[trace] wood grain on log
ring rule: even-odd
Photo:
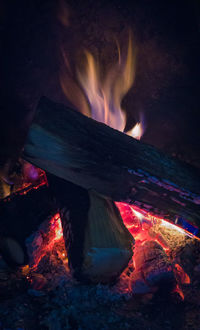
[[[55,103],[44,97],[39,102],[36,114],[28,135],[23,157],[30,162],[43,169],[59,177],[72,182],[87,189],[95,189],[98,193],[108,196],[117,201],[123,201],[134,204],[152,213],[175,221],[177,216],[181,216],[200,225],[200,176],[198,170],[167,155],[150,145],[146,144],[85,116],[61,104]]]

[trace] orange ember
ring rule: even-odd
[[[55,214],[53,218],[51,220],[51,231],[53,231],[54,235],[53,235],[54,237],[50,244],[54,244],[57,241],[61,239],[63,239],[63,235],[62,226],[61,222],[60,215],[58,212],[57,214]]]
[[[61,260],[62,259],[66,259],[65,243],[64,243],[62,227],[61,221],[59,212],[52,217],[50,221],[50,225],[48,233],[42,233],[43,238],[43,242],[42,244],[36,252],[35,250],[34,265],[30,268],[35,269],[38,265],[44,256],[49,252],[53,250],[54,246],[58,243],[59,250],[57,248],[57,252]]]
[[[37,289],[41,288],[45,285],[46,281],[42,275],[35,273],[41,260],[48,254],[51,259],[51,251],[56,252],[57,258],[63,262],[67,273],[69,271],[67,259],[67,254],[65,249],[65,245],[63,237],[62,225],[60,215],[61,214],[57,213],[50,219],[49,230],[47,233],[43,233],[43,243],[37,250],[34,258],[35,262],[31,267],[27,266],[23,267],[22,271],[23,275],[27,277],[33,288]],[[155,241],[162,246],[166,253],[169,251],[167,244],[162,236],[158,234],[154,234],[151,230],[152,222],[144,218],[143,214],[141,213],[132,206],[125,203],[121,203],[117,202],[116,204],[118,207],[125,225],[133,236],[135,240],[135,247],[136,249],[144,244],[148,241]],[[133,255],[132,262],[135,269],[131,276],[127,274],[130,273],[129,267],[120,275],[120,291],[124,293],[132,293],[133,289],[132,285],[136,280],[142,283],[146,291],[143,294],[156,291],[156,288],[152,287],[148,287],[148,283],[144,282],[136,268],[135,260]],[[190,283],[190,278],[184,271],[179,264],[175,264],[175,266],[169,266],[171,271],[173,269],[177,283],[174,292],[178,293],[182,299],[184,299],[184,295],[180,285]]]
[[[45,283],[44,278],[34,273],[35,270],[38,270],[38,265],[47,254],[53,262],[57,262],[55,256],[53,259],[51,256],[56,255],[63,263],[67,272],[68,272],[67,261],[67,254],[65,249],[65,245],[60,214],[58,213],[51,217],[47,226],[47,230],[43,229],[39,229],[39,239],[37,235],[33,242],[33,247],[35,245],[33,263],[22,268],[22,272],[29,280],[31,284],[40,289]],[[152,214],[141,209],[136,206],[120,202],[116,202],[117,207],[118,207],[125,225],[134,238],[135,240],[135,249],[142,247],[147,241],[154,241],[161,245],[168,255],[169,248],[167,243],[161,234],[155,232],[153,229],[154,224],[158,224],[185,234],[187,234],[186,231],[171,223],[161,218],[153,216]],[[175,290],[184,300],[184,295],[180,285],[190,283],[190,279],[179,264],[174,264],[173,269],[177,283]],[[138,279],[136,279],[137,273],[136,268],[133,273],[133,277],[126,275],[127,271],[130,272],[127,268],[121,275],[120,280],[120,284],[122,292],[132,292],[132,281],[140,281],[140,276],[138,272]],[[35,189],[39,188],[41,185],[48,184],[45,173],[41,172],[40,181],[37,186],[34,186]],[[24,193],[28,191],[33,187],[28,185],[25,188]],[[135,264],[134,253],[132,262],[135,269]]]
[[[182,290],[179,285],[180,284],[177,284],[175,290],[174,288],[174,292],[178,293],[180,296],[183,301],[184,299],[184,294]]]
[[[182,268],[179,264],[175,264],[175,272],[178,282],[182,284],[190,284],[191,282],[190,277],[188,275]]]
[[[174,272],[177,282],[176,288],[175,288],[174,292],[178,293],[182,299],[183,301],[184,299],[184,294],[182,288],[181,290],[181,285],[184,284],[190,284],[191,282],[189,275],[187,274],[179,264],[175,264],[174,267]]]
[[[169,248],[167,243],[161,234],[156,233],[151,229],[154,223],[158,223],[162,225],[166,223],[168,227],[168,225],[172,225],[160,218],[153,217],[149,214],[144,215],[143,211],[138,209],[138,207],[124,203],[116,202],[117,207],[118,207],[125,225],[134,238],[136,246],[142,244],[143,244],[147,241],[155,241],[160,244],[168,255]],[[55,244],[58,242],[64,252],[59,253],[60,259],[66,258],[65,245],[63,237],[62,225],[59,212],[57,213],[50,219],[50,225],[49,232],[43,234],[43,242],[44,242],[36,254],[34,266],[32,267],[36,268],[40,261],[45,256],[47,252],[53,250]],[[175,266],[177,275],[181,279],[180,283],[189,283],[190,280],[187,274],[186,274],[178,264]],[[184,230],[182,230],[178,227],[172,224],[173,228],[184,233]]]

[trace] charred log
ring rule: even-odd
[[[52,102],[46,98],[42,98],[39,104],[35,118],[29,132],[24,152],[24,158],[39,167],[59,177],[88,189],[92,189],[117,201],[123,201],[134,204],[155,215],[160,216],[176,221],[177,215],[200,225],[200,178],[198,170],[163,153],[152,146],[141,142],[137,140],[68,108],[63,105]]]
[[[15,193],[8,197],[0,200],[0,252],[3,256],[10,266],[16,266],[24,264],[28,262],[28,259],[25,242],[26,238],[34,232],[38,227],[49,215],[55,211],[55,206],[52,201],[52,197],[49,190],[45,185],[39,189],[33,189],[24,194],[21,192]]]
[[[175,286],[176,282],[172,266],[166,254],[161,245],[154,241],[147,241],[143,244],[136,245],[134,253],[134,263],[135,269],[132,275],[132,287],[133,293],[140,294],[151,292],[155,290],[164,289],[162,290],[171,291]]]
[[[134,241],[124,224],[118,209],[113,201],[108,198],[99,195],[94,192],[89,192],[83,188],[48,174],[49,185],[53,192],[59,205],[60,214],[62,223],[64,240],[68,256],[69,266],[75,278],[89,282],[98,283],[106,283],[116,279],[127,266],[129,261],[132,256],[132,248]]]
[[[29,246],[27,251],[27,244],[31,238],[33,233],[38,231],[45,238],[42,228],[45,219],[51,226],[51,218],[59,211],[63,229],[63,234],[65,245],[68,255],[69,265],[74,276],[78,279],[96,282],[108,282],[116,278],[127,265],[132,255],[132,244],[134,240],[126,228],[118,210],[113,201],[104,197],[98,195],[72,183],[48,174],[48,186],[43,186],[38,189],[33,189],[26,191],[22,190],[0,201],[1,218],[0,225],[0,252],[7,263],[11,266],[20,266],[29,262],[33,266],[36,260],[40,260],[35,253],[36,245]]]

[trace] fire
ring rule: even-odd
[[[132,259],[133,265],[135,269],[131,277],[126,276],[126,273],[122,274],[121,279],[122,282],[128,282],[129,292],[132,292],[132,285],[136,282],[142,285],[141,291],[143,287],[144,292],[151,292],[148,290],[156,290],[156,286],[155,288],[148,287],[148,283],[144,280],[140,272],[137,272],[137,267],[135,257],[136,250],[141,247],[149,241],[154,241],[158,243],[169,257],[169,247],[163,236],[159,233],[155,233],[152,229],[153,229],[153,225],[157,223],[162,226],[173,229],[173,231],[177,230],[177,233],[185,234],[187,235],[188,233],[175,225],[171,224],[163,219],[158,218],[154,217],[150,214],[146,213],[138,208],[135,209],[135,206],[126,204],[127,203],[116,202],[117,207],[118,207],[125,225],[129,231],[133,236],[135,240],[135,252]],[[173,291],[178,293],[184,301],[184,294],[181,285],[186,284],[190,284],[190,277],[183,269],[179,264],[174,264],[172,260],[169,267],[169,271],[173,271],[177,283]]]
[[[185,296],[184,298],[184,294],[182,290],[178,284],[177,284],[175,289],[174,292],[178,293],[182,300],[184,300]]]
[[[51,244],[53,244],[57,241],[63,238],[63,233],[62,226],[61,222],[60,215],[58,212],[51,220],[51,230],[54,231],[54,237],[52,241],[51,240]]]
[[[49,252],[53,250],[53,249],[57,242],[59,246],[58,252],[60,259],[66,259],[65,245],[63,237],[62,222],[61,224],[60,214],[58,213],[51,218],[49,227],[49,231],[46,233],[42,233],[43,239],[42,243],[39,246],[34,253],[34,264],[30,266],[32,269],[36,269],[43,257]],[[32,244],[37,246],[37,242],[35,243],[34,240]],[[37,236],[36,239],[37,241]]]
[[[126,124],[126,116],[124,111],[121,106],[122,100],[132,86],[135,78],[135,55],[133,49],[133,45],[131,33],[130,33],[126,52],[122,52],[118,44],[117,43],[118,57],[118,61],[112,65],[112,66],[102,78],[101,74],[103,69],[100,64],[88,50],[84,52],[85,63],[84,64],[84,69],[77,68],[77,78],[84,95],[80,95],[80,88],[78,88],[76,84],[75,92],[72,96],[70,85],[71,77],[69,80],[69,73],[67,74],[62,72],[60,79],[62,88],[66,96],[79,110],[81,112],[100,122],[104,123],[109,126],[120,131],[124,132]],[[142,122],[140,122],[135,125],[133,129],[127,132],[127,134],[137,139],[140,139],[144,130]],[[64,58],[67,70],[69,71],[69,64],[67,58],[64,53]],[[89,103],[89,111],[87,105]],[[77,98],[79,99],[77,104]],[[73,86],[75,87],[74,81]]]
[[[182,268],[179,264],[175,264],[176,276],[177,277],[179,282],[182,284],[190,284],[191,282],[190,277],[188,275]]]
[[[136,124],[130,131],[126,132],[126,134],[135,138],[136,139],[140,140],[143,134],[144,128],[143,130],[143,126],[141,122],[137,123]]]
[[[190,284],[191,282],[189,275],[187,274],[179,264],[175,264],[174,268],[174,272],[176,277],[177,283],[176,287],[174,291],[178,293],[182,299],[183,301],[184,299],[184,294],[182,289],[181,288],[181,284]]]
[[[169,222],[170,221],[155,216],[150,213],[143,210],[136,206],[120,202],[116,202],[116,204],[119,209],[125,224],[131,233],[134,234],[137,227],[141,226],[141,228],[147,226],[145,227],[150,227],[154,224],[158,224],[162,226],[173,230],[190,237],[196,237],[194,236],[186,230],[176,225]],[[137,221],[134,219],[138,219]],[[164,245],[163,248],[165,248]]]
[[[37,290],[41,289],[46,283],[45,277],[37,272],[39,263],[41,262],[44,256],[48,254],[50,258],[52,258],[51,251],[56,251],[57,258],[62,261],[67,273],[69,273],[67,254],[65,248],[65,243],[63,237],[63,233],[61,219],[59,213],[56,213],[49,221],[49,230],[47,233],[43,233],[43,242],[35,253],[35,261],[34,265],[28,265],[22,268],[22,274],[27,277],[33,288]],[[168,255],[168,246],[161,234],[152,234],[150,229],[153,225],[152,218],[145,218],[142,210],[137,209],[133,206],[125,203],[115,202],[120,211],[124,223],[135,239],[135,249],[139,248],[148,241],[155,241],[161,245]],[[120,277],[121,289],[125,292],[132,292],[132,283],[137,280],[143,281],[141,277],[137,271],[134,256],[132,260],[135,270],[130,278],[126,273],[128,269],[123,272]],[[174,290],[176,292],[184,299],[184,294],[181,288],[181,284],[190,284],[190,278],[184,271],[179,264],[172,265],[177,284]],[[144,284],[147,292],[152,292],[157,289],[153,287],[148,287],[148,283],[144,282],[140,282]]]
[[[151,229],[153,225],[153,221],[147,217],[145,217],[142,213],[135,209],[134,205],[129,205],[125,203],[117,202],[116,203],[116,204],[120,211],[123,220],[125,225],[129,231],[133,236],[135,240],[135,245],[139,245],[142,244],[147,241],[153,240],[159,243],[167,253],[168,251],[168,246],[161,234],[155,234],[152,230],[152,233],[150,229]]]

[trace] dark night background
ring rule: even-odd
[[[179,157],[198,166],[200,155],[200,147],[199,74],[199,61],[200,57],[199,30],[200,5],[198,0],[186,1],[157,1],[153,0],[131,1],[68,1],[69,17],[70,26],[64,28],[57,19],[59,13],[64,9],[62,2],[50,0],[40,1],[35,0],[7,1],[1,1],[0,16],[1,55],[0,62],[0,84],[1,88],[0,107],[1,114],[0,127],[0,133],[1,161],[16,153],[22,145],[27,128],[40,96],[45,95],[57,101],[67,103],[59,85],[59,72],[62,66],[60,54],[60,46],[65,47],[73,60],[78,50],[84,47],[90,49],[94,54],[99,53],[100,57],[111,63],[112,61],[113,35],[122,41],[126,33],[128,27],[132,27],[137,53],[136,79],[133,87],[123,101],[123,106],[127,110],[130,127],[137,121],[141,112],[145,115],[146,129],[143,140]]]

